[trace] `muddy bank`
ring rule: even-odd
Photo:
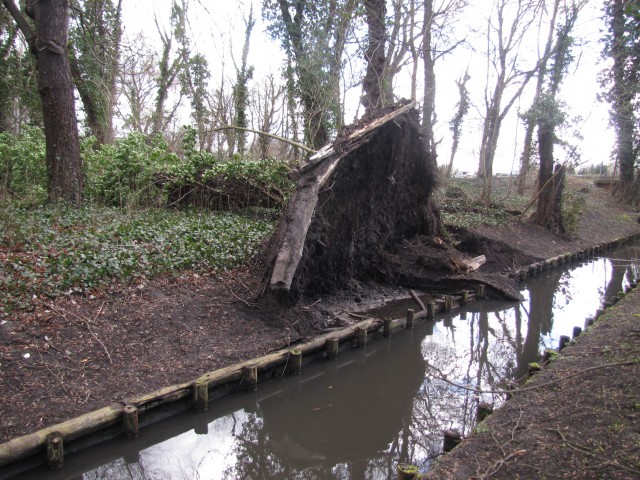
[[[637,316],[640,311],[640,289],[636,288],[621,301],[607,310],[587,329],[517,392],[498,410],[476,427],[475,431],[451,452],[441,457],[424,478],[433,479],[504,479],[525,478],[640,479],[640,383],[637,378],[640,373],[640,323]]]

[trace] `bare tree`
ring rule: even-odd
[[[275,126],[278,120],[277,116],[283,109],[280,100],[285,91],[284,85],[277,85],[273,75],[269,75],[265,80],[261,87],[254,92],[254,102],[253,100],[255,122],[258,126],[259,130],[266,133],[270,133]],[[257,139],[259,159],[266,159],[269,155],[269,147],[272,139],[265,135],[258,135]]]
[[[157,134],[162,133],[171,120],[172,112],[176,110],[176,104],[172,109],[168,110],[166,105],[171,88],[175,86],[177,82],[179,74],[182,68],[182,56],[173,54],[174,29],[178,20],[177,4],[174,1],[172,5],[171,22],[171,27],[168,32],[161,27],[157,17],[155,20],[156,27],[160,36],[162,44],[162,52],[160,57],[157,81],[157,89],[155,101],[152,125],[152,133]]]
[[[121,65],[118,81],[119,98],[116,104],[116,113],[123,123],[125,129],[146,134],[151,132],[153,120],[153,100],[156,93],[158,68],[156,55],[148,49],[143,36],[137,36],[131,43],[131,45],[123,46]]]
[[[485,111],[480,149],[478,176],[484,179],[482,195],[482,199],[486,204],[491,200],[491,179],[493,172],[493,163],[502,122],[538,68],[537,62],[523,69],[520,49],[526,34],[539,14],[544,3],[540,0],[496,0],[487,24],[486,38],[487,42],[487,83],[485,89]]]
[[[452,133],[452,140],[453,138],[449,163],[446,170],[446,177],[449,178],[452,176],[454,159],[460,142],[462,124],[467,113],[470,107],[469,93],[467,89],[466,84],[470,77],[467,70],[463,76],[463,77],[456,81],[459,92],[459,99],[454,116],[450,122],[450,129]]]
[[[437,60],[450,53],[458,47],[464,40],[454,35],[454,25],[459,15],[468,4],[467,0],[441,0],[434,5],[434,0],[424,0],[424,15],[421,35],[422,37],[421,54],[424,64],[424,87],[422,109],[422,131],[426,138],[432,154],[436,157],[436,144],[434,133],[436,98],[436,82],[435,67]]]

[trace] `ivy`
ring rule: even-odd
[[[26,209],[15,203],[5,203],[0,218],[0,314],[29,307],[34,296],[39,297],[84,292],[104,285],[114,279],[124,282],[130,282],[161,274],[175,274],[181,271],[214,272],[238,267],[250,256],[255,254],[261,242],[273,229],[273,220],[264,213],[255,212],[252,216],[227,213],[214,213],[198,211],[176,212],[156,209],[130,212],[108,207],[87,207],[79,209],[47,208]]]

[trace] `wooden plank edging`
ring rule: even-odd
[[[121,404],[112,404],[102,408],[45,428],[29,434],[12,439],[0,445],[0,467],[30,456],[44,450],[47,436],[52,432],[59,431],[67,442],[108,427],[122,421],[122,412],[125,405],[135,405],[141,414],[160,406],[191,396],[194,383],[199,379],[206,379],[210,388],[242,379],[245,366],[257,366],[260,372],[285,364],[291,349],[283,349],[276,352],[254,359],[247,360],[218,370],[206,373],[191,381],[162,388],[149,393],[127,399]],[[336,338],[341,342],[354,338],[356,329],[360,327],[366,327],[368,332],[376,331],[382,324],[381,320],[372,318],[364,320],[339,331],[325,334],[296,347],[305,356],[323,349],[327,338]]]

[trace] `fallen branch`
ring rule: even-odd
[[[426,310],[426,308],[424,304],[415,292],[411,289],[409,289],[409,292],[413,299],[418,303],[421,308],[422,311]]]
[[[476,388],[467,386],[448,380],[441,370],[427,362],[427,366],[437,371],[439,375],[437,378],[453,386],[469,391],[480,394],[494,394],[519,393],[536,390],[550,386],[580,375],[599,369],[633,365],[639,362],[636,360],[625,361],[605,364],[587,368],[558,378],[542,384],[526,387],[519,388],[515,390],[511,391],[500,389],[483,390]]]
[[[283,137],[266,132],[248,128],[231,125],[224,125],[219,127],[208,130],[212,132],[231,129],[254,133],[265,136],[284,142],[301,149],[308,153],[312,154],[316,153],[316,151],[300,143],[287,139]]]
[[[109,362],[112,366],[113,362],[111,356],[108,350],[105,345],[90,328],[90,322],[94,323],[102,311],[105,302],[103,302],[95,316],[92,320],[88,320],[85,318],[72,312],[62,311],[53,306],[53,304],[49,305],[50,308],[60,314],[66,318],[67,313],[68,313],[75,317],[83,323],[84,323],[87,329],[90,334],[101,346],[105,352],[107,356]]]
[[[110,354],[107,348],[103,342],[95,335],[91,329],[88,321],[84,320],[87,329],[94,339],[101,345],[107,356],[109,361],[110,365],[114,365]],[[105,302],[103,302],[95,316],[93,320],[94,324],[95,322],[102,311]]]

